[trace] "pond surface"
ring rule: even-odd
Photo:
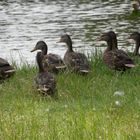
[[[35,57],[36,53],[30,53],[30,51],[35,45],[38,40],[43,40],[47,43],[48,47],[48,52],[57,53],[63,57],[66,50],[65,45],[56,43],[61,35],[65,33],[69,33],[72,37],[74,49],[77,51],[85,52],[87,55],[94,51],[96,47],[101,45],[101,43],[97,42],[96,39],[102,32],[108,31],[112,29],[118,34],[118,44],[121,49],[128,45],[131,50],[133,49],[133,44],[128,44],[127,38],[130,33],[139,30],[140,17],[135,20],[127,20],[123,18],[131,12],[131,4],[129,0],[93,0],[43,0],[8,0],[1,0],[0,3],[0,57],[8,59],[8,61],[12,61],[12,59],[18,63],[18,64],[22,63],[22,60],[26,60],[30,64],[35,64]],[[97,47],[100,49],[105,49],[103,48]]]

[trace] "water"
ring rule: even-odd
[[[55,43],[59,40],[59,37],[64,33],[69,33],[71,36],[74,44],[73,45],[75,50],[84,52],[87,54],[93,52],[101,43],[97,42],[96,39],[101,33],[112,29],[118,33],[118,43],[120,48],[122,48],[128,44],[126,39],[130,33],[134,31],[139,30],[139,23],[140,19],[134,20],[125,20],[120,17],[129,13],[131,8],[130,1],[126,0],[109,0],[111,1],[106,0],[102,1],[103,0],[65,0],[21,0],[1,0],[0,3],[0,57],[8,59],[8,61],[12,61],[12,59],[18,63],[18,64],[22,63],[21,59],[26,60],[30,64],[35,64],[35,57],[36,53],[31,53],[30,51],[35,45],[37,41],[42,40],[46,42],[48,46],[49,52],[56,53],[63,57],[66,50],[65,46],[63,44],[59,44]],[[131,50],[133,45],[129,45]]]

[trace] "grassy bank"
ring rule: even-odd
[[[85,77],[79,75],[68,73],[62,73],[56,76],[57,82],[58,95],[58,99],[54,99],[47,97],[43,97],[34,89],[33,84],[33,79],[36,74],[37,70],[36,68],[25,65],[21,68],[17,70],[17,73],[11,78],[2,84],[0,86],[0,139],[3,140],[94,140],[138,140],[140,137],[140,71],[140,60],[137,61],[137,67],[132,70],[127,72],[123,74],[119,72],[110,71],[101,61],[100,57],[94,56],[91,63],[92,65],[92,73]],[[125,95],[113,95],[117,91],[118,91]]]

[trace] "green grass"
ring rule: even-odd
[[[25,65],[17,69],[17,73],[11,78],[0,85],[0,139],[3,140],[139,140],[140,136],[140,60],[137,60],[137,67],[123,74],[122,73],[109,70],[103,63],[99,56],[93,56],[91,63],[92,65],[92,72],[87,76],[76,75],[76,74],[67,72],[56,75],[57,83],[58,95],[58,99],[54,99],[49,97],[44,97],[38,93],[34,87],[33,82],[34,77],[37,72],[37,68]],[[114,96],[114,91],[123,91],[125,95],[121,96]],[[116,105],[114,101],[119,101],[121,105]]]
[[[127,13],[124,15],[119,16],[120,21],[121,19],[132,20],[138,20],[140,17],[140,11],[132,11],[131,13]]]

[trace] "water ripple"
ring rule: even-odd
[[[126,45],[126,41],[124,40],[129,32],[139,29],[138,21],[130,21],[118,18],[122,15],[128,14],[131,6],[129,1],[114,1],[116,0],[108,1],[104,1],[100,0],[90,1],[85,2],[80,0],[76,1],[66,0],[68,1],[59,0],[61,1],[53,0],[19,0],[21,1],[14,0],[10,0],[4,1],[0,1],[0,10],[1,14],[0,23],[0,49],[1,49],[0,53],[1,57],[6,58],[11,62],[11,54],[13,57],[13,59],[19,63],[21,63],[20,55],[27,60],[30,64],[34,63],[36,53],[30,53],[30,51],[34,46],[38,40],[45,40],[49,47],[49,52],[54,52],[59,54],[63,57],[66,47],[65,49],[64,45],[56,44],[57,39],[64,33],[69,33],[73,40],[75,49],[87,53],[93,52],[95,46],[99,46],[100,44],[94,40],[101,34],[99,33],[112,29],[118,33],[119,44],[120,48]]]

